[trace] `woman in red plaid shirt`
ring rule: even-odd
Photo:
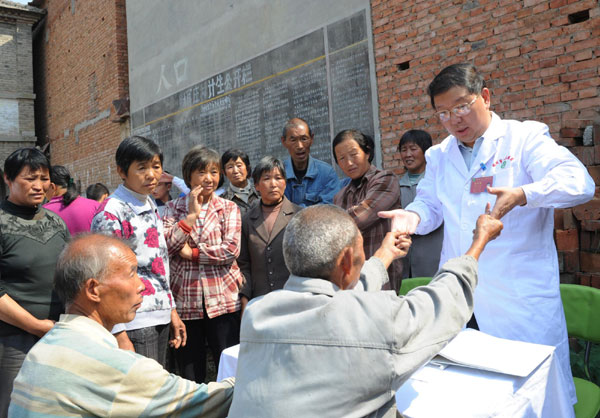
[[[184,156],[182,167],[183,177],[191,191],[187,196],[176,199],[167,203],[163,218],[171,268],[170,282],[178,311],[187,328],[187,343],[176,352],[181,375],[185,378],[203,383],[206,375],[206,344],[207,342],[217,365],[223,349],[239,343],[239,312],[240,308],[239,291],[243,278],[236,262],[240,252],[241,222],[240,210],[234,202],[218,197],[214,193],[218,186],[221,173],[220,156],[216,151],[197,145]]]

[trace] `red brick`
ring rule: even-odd
[[[568,251],[575,250],[579,249],[579,240],[578,233],[577,229],[562,230],[558,229],[555,232],[555,238],[556,246],[559,251]]]
[[[577,225],[577,221],[574,216],[571,208],[566,208],[568,209],[563,209],[562,213],[563,215],[563,223],[564,229],[576,229],[578,224]]]
[[[595,231],[600,231],[600,220],[584,220],[582,221],[581,222],[581,227],[583,231],[592,231],[597,232]]]
[[[560,230],[565,229],[564,226],[564,220],[563,215],[564,209],[555,209],[554,212],[554,229],[556,230]]]
[[[586,231],[582,229],[580,232],[580,250],[590,251],[594,251],[600,247],[600,235],[594,231]]]
[[[596,164],[600,164],[600,145],[594,145],[594,163]],[[592,165],[592,163],[588,164],[585,165]]]
[[[581,271],[586,272],[600,272],[600,253],[595,253],[584,251],[580,251],[580,265]]]
[[[579,279],[579,284],[586,286],[591,286],[591,275],[589,274],[582,273],[578,273],[577,276]]]
[[[600,165],[595,165],[593,166],[587,166],[588,171],[590,175],[593,179],[595,183],[596,184],[600,184]]]
[[[584,220],[596,220],[600,219],[600,199],[594,198],[586,203],[573,207],[573,213],[576,218],[581,221]]]
[[[595,161],[596,156],[595,155],[595,148],[588,146],[576,146],[578,147],[573,147],[569,150],[585,165],[593,165]]]
[[[570,251],[562,251],[558,253],[562,256],[563,262],[561,272],[576,272],[580,271],[580,251],[576,250]]]
[[[560,131],[560,136],[563,137],[568,138],[572,138],[581,137],[582,135],[582,131],[581,129],[571,128],[562,128]]]

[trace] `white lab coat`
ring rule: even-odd
[[[521,186],[527,198],[526,206],[515,208],[502,218],[504,228],[499,238],[489,243],[479,259],[479,282],[475,294],[475,315],[481,331],[500,337],[555,346],[564,378],[563,387],[571,392],[571,398],[576,402],[569,362],[569,351],[564,314],[560,297],[557,253],[553,238],[553,208],[571,207],[588,201],[593,197],[595,186],[586,169],[576,157],[550,137],[547,126],[535,121],[521,122],[501,119],[492,113],[492,121],[485,133],[483,141],[469,171],[460,152],[456,138],[450,135],[440,144],[429,149],[426,154],[427,166],[426,174],[418,186],[416,200],[406,208],[419,214],[421,221],[415,233],[427,234],[444,222],[444,236],[440,264],[467,251],[470,246],[477,218],[483,213],[487,202],[494,206],[496,197],[485,192],[477,194],[470,193],[471,179],[483,176],[494,176],[494,186]]]

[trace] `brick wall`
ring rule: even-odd
[[[473,63],[488,76],[486,80],[492,93],[492,109],[502,117],[521,120],[534,119],[548,124],[552,135],[558,143],[567,146],[588,168],[596,183],[600,185],[600,95],[600,8],[597,1],[547,0],[496,1],[488,0],[427,0],[416,2],[389,0],[371,0],[384,167],[402,173],[403,169],[397,147],[400,137],[407,129],[427,129],[438,143],[447,135],[435,116],[426,93],[427,86],[438,71],[449,64],[467,61]],[[555,212],[555,234],[560,263],[562,281],[586,284],[600,287],[600,200],[598,195],[587,205]]]
[[[50,142],[51,163],[65,165],[84,190],[87,185],[100,181],[113,189],[121,182],[115,170],[114,154],[119,142],[129,134],[129,120],[120,121],[111,102],[128,97],[128,74],[125,0],[63,1],[35,0],[33,5],[47,10],[47,17],[34,44],[34,62],[36,74],[36,90],[39,104],[38,135]]]
[[[32,27],[42,16],[42,11],[25,5],[0,3],[0,62],[1,66],[0,79],[0,163],[3,167],[4,159],[17,148],[34,146],[36,142],[34,122],[34,105],[32,59]]]

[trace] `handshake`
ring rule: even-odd
[[[382,243],[381,248],[385,248],[394,254],[394,258],[398,258],[406,256],[411,244],[410,235],[414,233],[420,221],[419,216],[414,212],[408,211],[401,209],[379,212],[378,216],[382,218],[387,218],[392,220],[391,231],[387,234]],[[475,228],[473,232],[473,241],[472,245],[466,254],[471,255],[477,258],[488,242],[498,237],[503,227],[502,222],[494,217],[491,212],[489,203],[488,203],[483,214],[478,217]]]

